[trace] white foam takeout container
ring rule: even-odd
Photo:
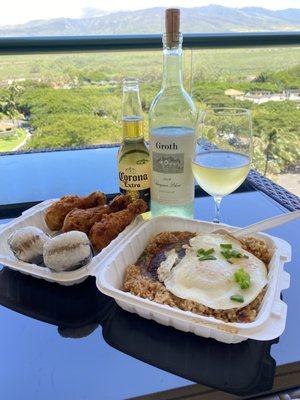
[[[35,226],[52,235],[44,220],[46,210],[54,200],[48,200],[26,211],[19,217],[0,228],[0,263],[20,272],[64,285],[72,285],[82,281],[91,275],[96,277],[96,285],[102,293],[114,298],[121,308],[157,322],[187,332],[192,332],[199,336],[208,337],[227,343],[237,343],[250,338],[260,340],[270,340],[281,335],[284,330],[287,310],[287,306],[280,298],[281,291],[289,287],[290,275],[283,269],[284,263],[290,261],[291,255],[291,248],[289,244],[281,239],[261,233],[253,235],[264,239],[273,252],[272,260],[269,265],[268,286],[260,311],[255,321],[251,323],[226,323],[211,317],[202,316],[174,308],[132,295],[121,290],[126,267],[130,264],[135,262],[143,251],[151,237],[163,231],[186,231],[208,233],[216,229],[216,225],[208,222],[163,216],[146,221],[140,216],[103,250],[86,265],[76,270],[67,272],[54,272],[47,268],[17,260],[7,244],[7,240],[11,233],[20,228],[28,226]],[[217,228],[224,227],[229,230],[236,228],[218,223]]]
[[[150,238],[164,231],[186,231],[208,233],[216,229],[216,224],[196,220],[192,220],[163,216],[141,223],[131,231],[129,236],[120,243],[113,256],[107,258],[101,268],[96,268],[92,272],[96,277],[97,286],[101,292],[114,298],[121,308],[139,315],[145,318],[154,320],[160,324],[172,326],[177,329],[187,332],[192,332],[197,335],[209,338],[210,337],[225,343],[238,343],[249,338],[259,340],[271,340],[281,335],[285,327],[287,306],[280,298],[281,291],[288,288],[290,283],[290,275],[283,269],[284,263],[290,261],[291,255],[291,248],[289,244],[281,239],[261,233],[253,236],[264,239],[273,252],[272,258],[269,265],[268,280],[268,286],[258,315],[254,322],[248,323],[225,323],[213,317],[203,316],[144,299],[121,290],[126,267],[136,261],[145,248]],[[229,230],[235,229],[227,225],[218,224],[218,227],[224,227]]]
[[[74,271],[58,272],[52,271],[48,268],[34,264],[21,261],[16,258],[10,249],[7,242],[8,238],[15,230],[28,226],[35,226],[51,236],[55,235],[55,232],[51,231],[47,226],[44,218],[46,211],[50,204],[56,200],[56,199],[45,201],[27,210],[20,216],[2,227],[0,226],[0,264],[2,264],[20,272],[31,275],[35,277],[44,279],[51,282],[56,282],[63,285],[71,285],[79,283],[86,279],[96,267],[101,266],[103,261],[108,255],[115,248],[116,244],[123,240],[140,221],[139,217],[130,225],[114,240],[104,249],[98,254],[94,256],[88,264]]]

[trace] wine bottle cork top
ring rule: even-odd
[[[170,9],[166,9],[165,16],[165,30],[167,38],[168,45],[172,45],[172,43],[178,43],[179,39],[180,25],[180,10],[175,8],[168,8]]]

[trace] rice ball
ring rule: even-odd
[[[48,235],[38,228],[33,226],[30,226],[18,229],[10,235],[7,242],[10,248],[14,254],[19,260],[24,261],[30,263],[38,263],[42,262],[43,258],[43,247],[46,242],[50,239]]]
[[[46,243],[45,243],[43,251],[44,263],[48,268],[57,272],[68,271],[74,270],[88,263],[92,256],[92,252],[90,242],[86,234],[78,231],[72,231],[58,235],[51,239]]]

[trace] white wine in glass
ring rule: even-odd
[[[248,110],[228,108],[212,109],[203,113],[201,123],[201,137],[198,148],[195,155],[192,160],[192,171],[200,187],[209,194],[214,197],[216,209],[216,214],[213,222],[220,222],[220,205],[222,198],[226,195],[231,193],[241,185],[246,178],[250,169],[252,150],[251,116]]]

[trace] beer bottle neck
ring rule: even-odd
[[[122,114],[123,134],[123,140],[128,139],[132,140],[140,138],[143,138],[144,130],[142,108],[139,93],[139,86],[137,80],[130,80],[128,79],[124,81],[123,88]]]
[[[144,135],[144,122],[142,117],[140,116],[123,116],[122,122],[123,128],[123,140],[130,140],[143,139]]]

